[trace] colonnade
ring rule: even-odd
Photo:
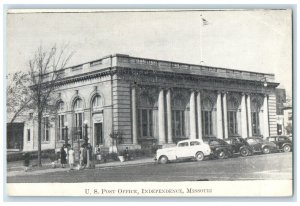
[[[171,89],[159,88],[158,103],[158,143],[160,144],[173,143],[172,105]],[[199,91],[191,90],[189,99],[190,109],[189,121],[190,139],[198,139],[202,140],[201,97],[201,92]],[[227,106],[227,92],[217,91],[216,110],[216,124],[213,129],[216,129],[216,137],[221,139],[228,138],[228,129]],[[240,105],[241,119],[240,124],[241,128],[240,135],[244,138],[252,135],[251,99],[251,95],[243,93],[242,92]],[[137,96],[136,88],[135,86],[131,89],[132,121],[132,128],[133,144],[137,144],[138,140],[138,134],[137,130],[138,126],[137,115]],[[267,95],[265,95],[261,112],[263,122],[260,122],[260,127],[262,127],[261,133],[264,137],[269,136],[268,107]],[[165,107],[166,109],[166,116],[165,113]]]

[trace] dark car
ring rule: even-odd
[[[231,137],[233,138],[225,139],[226,142],[232,146],[233,153],[238,153],[242,156],[244,157],[252,154],[253,152],[251,147],[246,140],[240,137]]]
[[[233,155],[233,151],[232,146],[228,144],[228,143],[221,139],[217,139],[215,138],[213,139],[209,139],[206,141],[207,143],[210,147],[212,154],[210,155],[214,158],[222,159],[230,157]]]
[[[249,137],[245,139],[250,146],[252,150],[253,153],[258,153],[269,154],[269,153],[278,151],[277,148],[276,144],[273,143],[263,139],[260,137]]]
[[[270,142],[271,142],[275,143],[277,147],[278,150],[286,152],[290,152],[292,149],[292,143],[291,139],[286,136],[271,136],[266,139]]]

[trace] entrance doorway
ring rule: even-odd
[[[94,131],[95,143],[96,145],[100,145],[103,144],[103,136],[102,129],[103,131],[103,126],[102,122],[100,123],[94,123]]]

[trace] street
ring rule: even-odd
[[[221,160],[207,160],[199,162],[193,161],[187,161],[175,162],[163,165],[161,164],[150,163],[142,165],[130,165],[111,168],[107,167],[92,169],[53,172],[46,174],[16,176],[8,177],[7,180],[8,183],[35,183],[58,182],[128,182],[151,181],[199,181],[252,180],[292,180],[292,152],[288,153],[276,153],[264,155],[257,155],[246,157],[238,157]]]

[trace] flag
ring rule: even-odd
[[[204,26],[207,25],[208,25],[208,21],[206,19],[202,18],[202,22]]]

